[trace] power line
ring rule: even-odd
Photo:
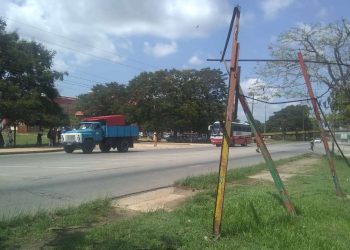
[[[118,64],[132,69],[140,71],[145,71],[144,69],[137,67],[124,63],[114,61],[108,58],[103,57],[99,56],[89,53],[79,50],[73,48],[67,47],[63,45],[49,41],[45,39],[39,38],[41,39],[36,38],[37,41],[40,41],[45,43],[54,45],[62,48],[68,50],[74,51],[88,56],[93,57],[97,59],[109,62],[109,63]],[[30,37],[31,35],[27,33],[23,32],[20,32]]]
[[[298,63],[300,62],[296,59],[238,59],[238,61],[243,62],[285,62]],[[335,65],[339,65],[343,66],[350,67],[350,64],[341,63],[333,62],[322,61],[310,60],[303,60],[306,62],[310,63]],[[220,59],[207,59],[207,61],[217,62],[221,62],[223,61]],[[228,59],[222,60],[229,62],[230,60]]]
[[[62,35],[55,32],[49,31],[23,22],[13,19],[3,16],[2,17],[8,20],[22,24],[38,30],[42,32],[48,33],[62,38],[78,44],[81,45],[83,44],[84,45],[88,47],[96,49],[97,48],[93,46],[86,43],[81,42]],[[146,66],[150,68],[156,69],[159,68],[155,66],[132,58],[130,58],[127,60],[133,61],[139,64]],[[108,51],[103,49],[97,49],[100,51],[110,54],[112,53],[112,51]],[[127,42],[129,42],[128,40],[122,37],[117,37]]]
[[[308,101],[313,100],[313,98],[309,98],[293,100],[287,101],[271,102],[259,99],[258,99],[244,95],[238,94],[248,99],[259,102],[269,104],[280,104],[293,103],[297,102]],[[323,95],[318,96],[315,98],[316,100],[320,99],[330,91],[330,88],[327,88],[329,89],[322,94]]]

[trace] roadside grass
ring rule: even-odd
[[[86,203],[76,207],[67,208],[63,209],[59,209],[54,212],[41,211],[33,215],[26,215],[20,214],[9,219],[3,218],[0,221],[0,249],[5,249],[9,248],[13,249],[27,244],[40,241],[51,238],[58,232],[73,228],[79,228],[90,227],[92,223],[100,221],[110,213],[111,209],[111,201],[108,199],[101,199],[93,202]]]
[[[17,133],[16,136],[16,146],[36,146],[37,138],[37,133]],[[42,138],[42,145],[48,145],[49,142],[45,132],[44,131]]]
[[[179,186],[195,188],[196,189],[211,189],[216,188],[218,179],[218,175],[216,171],[212,173],[203,175],[195,176],[191,176],[184,179],[179,180],[175,182],[175,185]],[[227,180],[226,178],[227,183],[233,183],[236,181],[246,179],[247,177],[266,169],[265,163],[261,163],[256,165],[244,167],[237,169],[229,169],[227,173]],[[275,161],[276,166],[295,161],[309,156],[310,155],[306,154],[305,155],[293,157],[286,159],[279,160]]]
[[[350,199],[336,197],[333,184],[326,160],[322,158],[319,163],[314,165],[309,172],[291,178],[285,183],[292,201],[298,212],[298,216],[289,216],[276,196],[277,193],[273,183],[261,181],[239,186],[229,185],[251,174],[258,172],[262,166],[247,168],[235,169],[228,181],[225,196],[225,202],[221,237],[216,241],[212,236],[212,225],[215,195],[215,184],[217,177],[213,175],[189,178],[177,183],[194,188],[203,187],[204,190],[188,200],[180,207],[171,212],[159,211],[136,215],[123,219],[111,219],[105,224],[95,223],[103,218],[108,220],[112,208],[109,200],[103,200],[96,203],[91,203],[52,214],[45,213],[30,217],[21,217],[11,220],[0,222],[0,248],[14,248],[18,246],[25,248],[33,242],[42,241],[42,245],[56,249],[72,249],[76,248],[89,249],[348,249],[350,245]],[[335,161],[340,182],[345,193],[350,193],[350,170],[341,159],[336,157]],[[78,229],[73,230],[68,226],[88,226],[85,230]],[[281,165],[287,161],[278,161],[276,165]],[[62,230],[48,230],[55,227],[62,228]],[[209,182],[209,184],[200,184],[200,182]]]

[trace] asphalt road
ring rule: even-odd
[[[0,216],[10,216],[23,212],[27,213],[43,209],[47,209],[79,204],[83,202],[105,197],[115,197],[170,185],[176,180],[189,176],[202,174],[218,170],[220,148],[210,145],[188,145],[160,146],[156,148],[138,145],[127,153],[110,152],[106,154],[97,151],[89,155],[82,154],[80,150],[72,154],[67,154],[63,152],[26,154],[22,155],[0,155]],[[237,147],[230,148],[229,168],[252,165],[263,161],[262,156],[255,152],[255,146]],[[309,152],[309,143],[291,143],[287,144],[268,145],[273,159],[287,158]]]

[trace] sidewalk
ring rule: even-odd
[[[342,150],[344,155],[348,158],[350,158],[350,145],[348,144],[346,144],[338,143],[341,149]],[[340,155],[340,153],[336,145],[335,144],[334,149],[335,154]],[[332,144],[331,142],[329,143],[330,147],[330,149]]]
[[[0,148],[0,155],[19,154],[40,153],[64,151],[62,147],[52,147],[44,146],[42,147],[32,147],[14,148]]]

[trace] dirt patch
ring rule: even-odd
[[[130,211],[131,215],[136,212],[147,212],[159,210],[171,211],[183,203],[188,198],[198,193],[198,190],[186,189],[175,187],[170,187],[133,195],[115,200],[112,204],[117,210]],[[298,175],[303,175],[307,174],[315,164],[320,163],[320,159],[311,155],[310,157],[286,163],[278,167],[279,174],[283,181],[287,181],[291,177]],[[260,181],[273,181],[271,174],[267,171],[263,171],[251,176],[247,179],[242,180],[237,183],[231,184],[235,186],[248,185],[254,184]]]
[[[306,175],[311,169],[315,164],[320,163],[320,158],[314,156],[310,156],[310,157],[290,162],[287,163],[279,166],[278,169],[279,174],[282,180],[282,181],[286,181],[290,178],[296,175]],[[266,170],[254,175],[250,176],[249,177],[249,178],[254,179],[265,181],[265,180],[269,181],[273,181],[270,172]]]
[[[170,187],[130,196],[116,200],[112,204],[114,207],[119,208],[143,212],[148,212],[158,210],[172,211],[173,209],[177,207],[181,204],[188,198],[199,192],[193,189],[184,189],[176,187]]]

